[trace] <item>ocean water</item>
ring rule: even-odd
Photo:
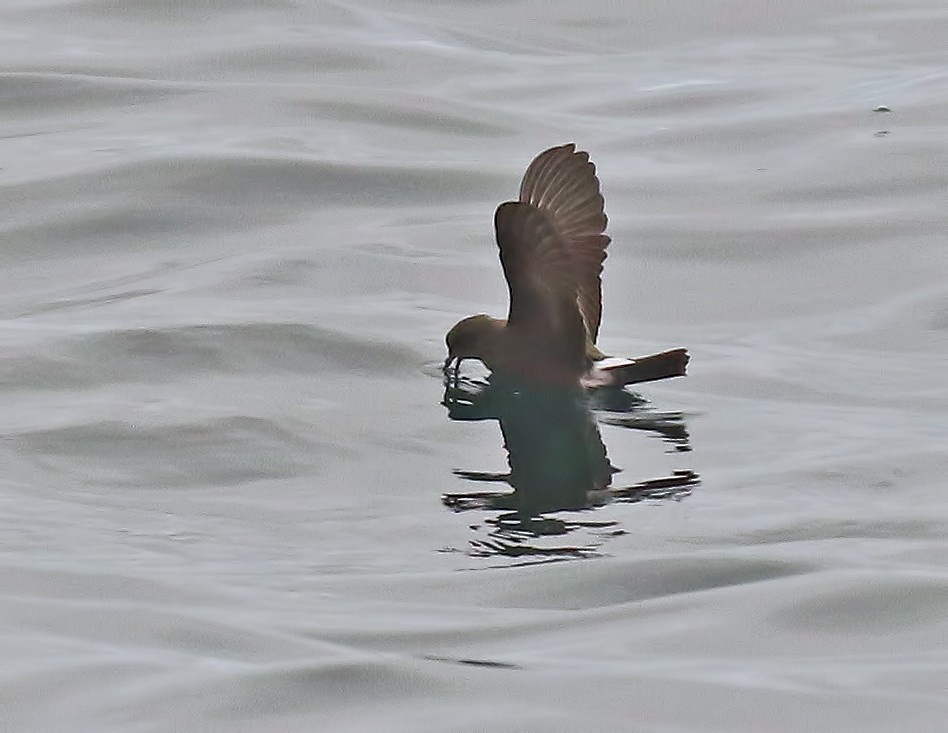
[[[948,714],[948,13],[942,0],[795,2],[476,2],[245,0],[7,0],[0,11],[0,730],[21,731],[940,731]],[[450,420],[440,377],[444,332],[461,316],[507,308],[490,220],[537,151],[572,140],[591,153],[602,179],[613,242],[604,277],[603,349],[629,357],[684,345],[692,355],[688,378],[642,385],[624,408],[598,412],[602,448],[615,468],[613,501],[514,518],[495,501],[508,459],[497,420]]]

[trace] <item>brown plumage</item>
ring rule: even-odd
[[[588,386],[613,386],[683,374],[688,355],[682,348],[640,360],[624,360],[603,369],[595,366],[607,357],[595,346],[601,319],[601,274],[610,238],[604,233],[607,223],[599,180],[588,154],[569,144],[548,149],[533,160],[521,181],[519,201],[502,203],[495,213],[495,230],[499,253],[511,297],[507,321],[481,314],[461,320],[447,333],[446,371],[453,363],[455,381],[462,359],[479,358],[489,369],[524,381],[566,385],[581,381]]]

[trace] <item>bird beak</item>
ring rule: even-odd
[[[459,370],[462,359],[450,353],[443,364],[443,372],[446,379],[448,380],[449,386],[457,387],[459,380]]]

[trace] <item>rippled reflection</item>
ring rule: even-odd
[[[469,481],[506,484],[503,490],[443,494],[442,502],[455,512],[474,510],[499,512],[485,519],[486,538],[473,540],[471,553],[478,556],[502,556],[532,560],[594,556],[609,538],[625,532],[614,520],[595,520],[589,510],[616,502],[632,503],[647,500],[683,499],[700,483],[697,473],[685,469],[660,477],[646,478],[630,484],[612,485],[618,470],[611,464],[599,428],[599,422],[659,434],[674,452],[690,452],[689,436],[682,413],[655,411],[646,399],[625,390],[555,389],[519,384],[494,375],[485,381],[466,379],[446,384],[443,402],[450,419],[461,421],[498,420],[508,456],[509,472],[499,473],[459,470],[454,474]],[[561,541],[580,529],[585,541],[568,544]],[[550,538],[563,538],[550,545]]]

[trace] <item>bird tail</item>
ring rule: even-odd
[[[608,386],[618,387],[686,375],[686,369],[689,359],[688,351],[683,348],[678,348],[659,353],[628,360],[617,360],[616,364],[601,363],[597,364],[598,370],[606,377],[605,381]]]

